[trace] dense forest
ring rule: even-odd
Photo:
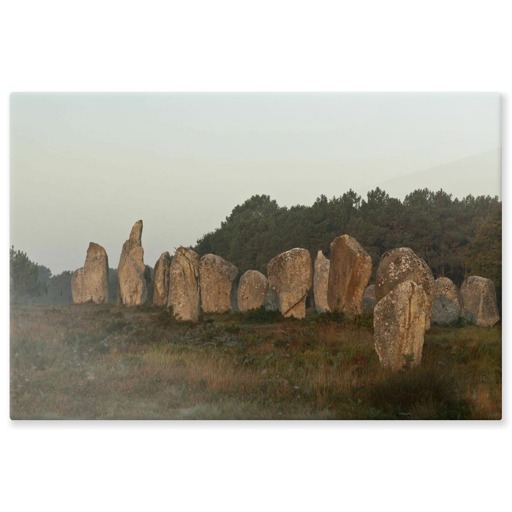
[[[241,273],[249,269],[255,269],[265,273],[268,261],[279,253],[295,247],[306,247],[314,258],[319,249],[328,257],[330,244],[335,237],[345,233],[355,237],[372,257],[374,275],[381,255],[387,250],[398,247],[410,247],[427,262],[436,277],[447,276],[459,285],[467,274],[474,274],[493,279],[499,296],[501,291],[501,203],[496,196],[468,196],[460,200],[441,190],[434,192],[427,189],[415,190],[400,201],[378,188],[368,193],[365,200],[351,190],[338,197],[320,196],[312,206],[281,207],[267,195],[256,195],[236,207],[218,229],[203,236],[197,243],[196,250],[202,255],[209,252],[219,255],[238,266]]]
[[[237,265],[241,274],[251,268],[265,273],[269,260],[280,253],[295,247],[307,248],[314,259],[318,250],[322,250],[328,258],[331,240],[342,234],[348,234],[356,238],[373,258],[373,277],[381,255],[387,250],[398,247],[410,247],[426,261],[436,277],[447,276],[459,286],[466,275],[473,274],[492,279],[496,286],[498,301],[501,306],[501,263],[502,205],[497,197],[481,196],[468,196],[460,200],[442,191],[434,192],[426,189],[413,191],[402,202],[378,188],[367,194],[365,200],[351,190],[339,197],[328,198],[323,194],[310,206],[297,205],[290,208],[280,206],[267,195],[255,195],[241,205],[237,205],[218,229],[203,236],[194,248],[199,254],[214,253]],[[50,269],[32,262],[25,253],[12,248],[10,260],[11,282],[11,301],[16,302],[47,303],[71,303],[71,272],[67,271],[52,277]],[[117,271],[109,268],[109,298],[114,303],[117,295]]]

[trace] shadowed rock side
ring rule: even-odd
[[[449,326],[457,323],[461,314],[461,306],[459,296],[459,291],[456,285],[448,278],[444,277],[441,277],[435,280],[435,295],[433,304],[431,321],[433,324]]]
[[[323,252],[319,249],[314,265],[314,273],[313,284],[315,308],[317,312],[321,313],[323,312],[330,311],[327,299],[329,270],[330,266],[330,260],[324,256]]]
[[[122,304],[128,306],[135,306],[143,304],[147,301],[147,291],[145,275],[144,252],[141,243],[143,224],[142,220],[138,220],[133,226],[129,238],[123,245],[118,267],[118,280],[119,284],[118,301]]]
[[[78,303],[93,302],[97,304],[103,304],[108,303],[108,258],[105,249],[100,245],[93,242],[90,242],[87,252],[84,267],[74,272],[72,276],[71,285],[73,302]]]
[[[153,304],[158,305],[167,306],[169,297],[170,268],[171,260],[170,254],[167,252],[162,253],[155,265],[154,272],[154,279]]]
[[[248,270],[241,276],[238,287],[237,294],[237,302],[238,310],[242,312],[248,311],[252,309],[257,309],[263,305],[268,291],[268,280],[261,272],[254,270]]]
[[[236,310],[236,295],[235,280],[238,274],[238,268],[234,265],[219,256],[212,254],[206,254],[200,259],[199,273],[199,277],[201,293],[201,308],[204,313],[221,313],[229,311]]]
[[[375,285],[370,285],[365,288],[362,300],[362,304],[363,312],[372,314],[376,305],[377,301],[375,293]]]
[[[301,318],[305,318],[305,312],[306,296],[312,285],[312,264],[310,254],[308,250],[300,248],[295,248],[278,255],[271,260],[268,265],[267,270],[269,286],[269,297],[272,296],[271,290],[274,290],[277,296],[279,305],[279,309],[283,316],[288,317]]]
[[[375,294],[378,302],[396,286],[404,281],[411,280],[422,286],[427,296],[426,310],[426,330],[430,328],[431,315],[435,292],[434,279],[432,272],[424,260],[419,257],[409,248],[398,248],[387,251],[382,255],[376,275],[376,283]]]
[[[419,365],[421,361],[426,323],[426,307],[428,298],[422,287],[413,281],[407,280],[399,284],[376,304],[374,311],[374,336],[375,348],[382,366],[396,372],[405,367],[411,367]]]
[[[199,276],[200,257],[194,250],[183,247],[179,247],[176,251],[171,263],[169,271],[170,278],[169,293],[169,300],[168,304],[171,308],[172,313],[176,319],[184,321],[198,321],[200,310],[200,299]]]
[[[477,276],[470,276],[462,283],[460,292],[462,303],[462,313],[464,317],[469,323],[482,327],[491,327],[500,320],[494,283],[489,279]]]
[[[340,311],[350,315],[362,315],[362,297],[369,280],[372,268],[372,261],[370,256],[354,238],[348,235],[343,235],[336,238],[330,245],[330,265],[328,281],[328,304],[331,311]]]

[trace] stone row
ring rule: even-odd
[[[309,250],[295,248],[280,254],[271,260],[267,267],[268,278],[256,270],[250,270],[242,275],[236,288],[238,268],[219,256],[208,254],[201,257],[191,249],[180,247],[172,258],[168,251],[162,254],[155,265],[154,278],[153,304],[171,307],[175,317],[184,320],[198,320],[200,311],[207,313],[220,313],[233,310],[246,311],[263,306],[268,309],[279,310],[285,317],[304,318],[306,299],[312,286],[315,307],[318,312],[340,311],[349,316],[360,315],[363,311],[372,312],[378,303],[401,283],[409,281],[421,286],[425,296],[425,330],[432,323],[451,325],[462,316],[469,322],[481,326],[492,326],[499,320],[494,285],[490,280],[475,276],[466,279],[459,292],[453,282],[443,277],[435,281],[428,265],[409,248],[392,249],[382,256],[377,272],[375,285],[367,286],[371,273],[372,259],[357,241],[348,235],[342,235],[333,240],[330,247],[330,260],[319,250],[313,267]],[[123,244],[118,267],[118,303],[128,306],[134,306],[146,303],[148,299],[146,268],[141,240],[143,224],[141,219],[133,225],[128,240]],[[72,274],[72,295],[74,303],[108,303],[108,259],[105,249],[96,243],[90,242],[84,266]]]

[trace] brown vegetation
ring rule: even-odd
[[[164,309],[151,306],[124,308],[118,306],[85,304],[62,306],[11,306],[11,418],[19,419],[501,419],[501,327],[488,329],[469,326],[454,328],[434,328],[426,334],[422,366],[395,375],[381,369],[374,349],[371,319],[363,318],[355,322],[344,321],[342,315],[309,313],[304,320],[281,319],[276,313],[261,311],[205,317],[201,323],[178,323]]]

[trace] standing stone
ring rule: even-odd
[[[238,310],[242,312],[248,311],[252,309],[257,309],[263,305],[268,291],[268,280],[261,272],[254,270],[248,270],[241,276],[238,287],[237,294],[237,302]]]
[[[118,299],[121,304],[128,306],[137,306],[145,303],[147,299],[147,289],[145,276],[144,251],[141,242],[143,223],[141,219],[133,225],[129,238],[123,245],[118,267],[118,280],[119,284]]]
[[[101,304],[108,303],[108,258],[105,249],[100,245],[93,242],[90,242],[87,252],[84,267],[74,272],[72,278],[72,295],[74,303],[83,303],[91,301],[97,304]]]
[[[372,268],[372,261],[370,256],[354,238],[348,235],[343,235],[336,238],[330,245],[330,267],[328,281],[328,303],[331,311],[340,311],[352,315],[362,315],[362,297],[370,277]]]
[[[315,307],[316,311],[320,313],[330,311],[327,299],[329,270],[330,266],[330,260],[324,256],[323,252],[319,249],[314,265],[314,275],[313,284]]]
[[[179,247],[176,251],[171,263],[169,271],[170,278],[169,293],[169,305],[175,318],[184,321],[191,321],[195,322],[199,320],[200,304],[199,271],[200,259],[199,255],[191,249],[183,247]]]
[[[153,296],[153,304],[167,306],[169,295],[169,290],[170,274],[169,274],[171,259],[169,252],[162,253],[155,265],[154,270],[154,277],[153,281],[154,285]]]
[[[411,280],[422,286],[427,296],[426,310],[426,329],[430,329],[431,314],[435,291],[434,278],[432,272],[424,260],[419,257],[409,248],[397,248],[387,251],[382,255],[376,276],[376,286],[375,290],[377,301],[379,301],[393,289],[398,284],[407,280]]]
[[[470,323],[482,327],[491,327],[500,320],[494,283],[489,279],[477,276],[470,276],[462,283],[460,292],[461,294],[463,313],[464,318]]]
[[[199,273],[199,277],[201,293],[201,308],[204,313],[221,313],[234,310],[236,309],[236,294],[235,279],[238,274],[238,268],[234,265],[219,256],[212,254],[206,254],[200,259]]]
[[[84,268],[82,267],[73,272],[71,279],[71,287],[72,297],[73,303],[77,304],[81,304],[87,302],[86,295],[85,283],[84,274]]]
[[[457,323],[461,313],[461,307],[458,288],[449,278],[441,277],[435,280],[435,295],[433,304],[431,322],[438,325],[452,325]]]
[[[286,317],[305,318],[305,311],[306,297],[312,285],[312,264],[310,254],[308,250],[300,248],[295,248],[282,253],[270,260],[267,269],[270,296],[270,290],[274,290],[277,296],[281,314]]]
[[[279,303],[279,299],[276,290],[269,285],[269,286],[263,305],[266,311],[278,311],[280,310]]]
[[[374,336],[375,348],[382,366],[396,372],[405,367],[411,367],[419,365],[421,361],[426,323],[426,307],[428,298],[422,286],[411,280],[407,280],[398,284],[382,299],[376,305],[374,311]]]
[[[363,312],[373,314],[374,309],[377,302],[375,291],[375,285],[370,285],[366,287],[364,292],[362,302]]]

